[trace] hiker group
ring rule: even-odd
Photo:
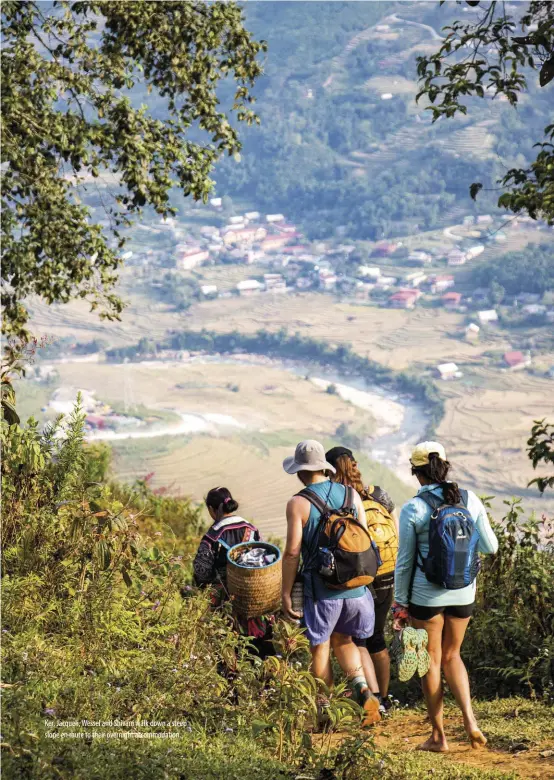
[[[294,455],[283,460],[284,471],[299,478],[302,488],[290,499],[286,507],[287,535],[282,561],[281,611],[286,619],[300,622],[310,643],[312,675],[325,683],[318,697],[318,724],[324,728],[328,703],[325,692],[333,686],[331,651],[350,684],[352,693],[363,710],[363,726],[374,724],[389,710],[390,654],[397,660],[400,680],[408,680],[416,671],[421,677],[432,733],[419,749],[440,752],[448,751],[443,720],[442,672],[461,710],[466,733],[474,749],[486,744],[472,709],[468,676],[459,652],[475,604],[476,580],[480,564],[479,553],[496,553],[498,544],[483,504],[475,494],[447,479],[451,468],[443,446],[437,442],[421,442],[410,455],[411,470],[420,485],[417,494],[403,506],[398,516],[390,496],[380,487],[365,484],[352,450],[338,445],[326,452],[320,442],[308,440],[298,443]],[[205,501],[213,523],[202,539],[193,565],[197,585],[212,585],[224,600],[227,596],[227,554],[234,546],[262,540],[257,528],[237,514],[238,504],[225,487],[211,489]],[[238,628],[249,636],[261,659],[274,652],[271,640],[274,616],[237,617]],[[395,638],[389,651],[384,635],[388,615],[392,615]]]

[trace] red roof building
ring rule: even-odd
[[[504,361],[509,368],[513,369],[526,366],[530,364],[530,358],[520,351],[510,351],[505,353],[503,357]]]
[[[421,291],[414,289],[402,289],[392,295],[389,299],[389,304],[394,308],[401,308],[406,309],[413,308],[417,299],[421,296]]]
[[[462,298],[462,294],[457,292],[448,292],[443,295],[441,300],[446,308],[455,308],[459,306]]]

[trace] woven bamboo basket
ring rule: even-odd
[[[275,546],[265,542],[247,542],[236,545],[229,550],[227,556],[227,586],[233,601],[234,608],[239,615],[246,618],[252,618],[275,613],[280,609],[281,603],[282,568],[281,551]],[[257,548],[261,547],[277,555],[277,560],[268,566],[257,568],[250,568],[236,563],[237,557],[248,548]]]

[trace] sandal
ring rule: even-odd
[[[403,682],[409,681],[418,669],[418,657],[416,649],[418,640],[417,631],[411,627],[406,627],[402,630],[401,643],[401,656],[398,664],[399,674],[399,680]]]
[[[424,677],[428,672],[430,667],[431,661],[427,648],[428,642],[428,635],[425,629],[416,630],[417,635],[416,639],[417,661],[417,670],[420,677]]]

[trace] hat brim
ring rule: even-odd
[[[285,472],[291,475],[297,474],[301,471],[329,471],[334,474],[336,473],[336,469],[331,464],[326,461],[315,464],[305,464],[297,463],[294,456],[289,456],[283,460],[283,468]]]

